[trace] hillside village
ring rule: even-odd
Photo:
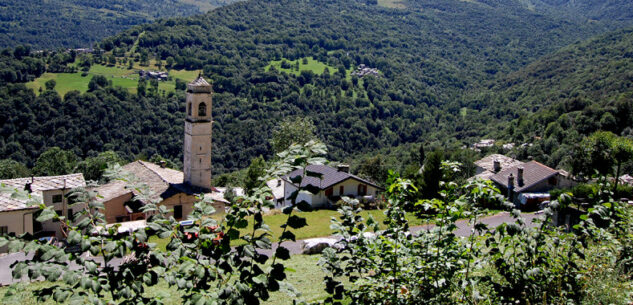
[[[153,215],[143,212],[143,206],[155,202],[167,208],[171,216],[180,221],[187,219],[199,197],[208,198],[218,212],[223,212],[230,203],[225,197],[226,187],[213,187],[211,181],[212,123],[212,86],[200,76],[186,86],[186,110],[183,158],[184,171],[167,168],[165,162],[155,163],[139,160],[121,166],[122,171],[135,177],[137,183],[147,185],[153,197],[137,200],[138,190],[129,186],[130,182],[116,180],[97,186],[87,186],[83,175],[79,173],[63,176],[50,176],[0,180],[0,184],[20,190],[25,190],[37,196],[45,206],[53,206],[59,216],[72,218],[73,214],[67,194],[74,188],[86,188],[96,192],[104,208],[102,212],[108,224],[118,224],[121,232],[145,228],[147,219]],[[475,175],[468,180],[480,179],[492,181],[515,207],[528,211],[541,210],[552,199],[549,192],[554,189],[570,189],[578,183],[568,172],[550,168],[536,161],[523,162],[500,154],[491,154],[473,163],[476,167]],[[313,186],[320,190],[312,195],[302,194],[295,200],[307,202],[314,209],[331,209],[344,197],[356,198],[368,203],[384,200],[384,188],[373,182],[350,173],[350,165],[340,164],[335,168],[325,165],[310,165],[305,169],[319,174],[321,178],[307,177],[299,186],[289,178],[301,174],[298,170],[266,183],[271,190],[275,208],[282,209],[291,205],[291,194],[300,187]],[[10,193],[0,193],[0,228],[4,234],[29,234],[42,237],[51,236],[63,241],[67,236],[62,226],[52,221],[39,224],[36,220],[39,206],[28,206],[25,199],[12,197]],[[495,144],[495,140],[483,140],[474,145],[474,149],[490,148]],[[236,188],[231,190],[240,196],[245,196],[243,188]],[[629,184],[628,176],[622,176],[622,180]]]
[[[633,1],[624,0],[498,1],[366,0],[294,1],[278,0],[137,0],[93,2],[83,0],[30,2],[6,0],[0,14],[0,304],[151,304],[242,305],[336,304],[357,305],[548,304],[633,305]]]

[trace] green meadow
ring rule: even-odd
[[[57,81],[55,89],[62,97],[68,92],[74,90],[85,92],[88,90],[88,84],[94,75],[99,75],[104,76],[112,82],[113,86],[119,86],[128,89],[131,93],[136,93],[139,78],[138,73],[138,69],[159,70],[152,65],[145,67],[135,66],[132,70],[122,66],[115,66],[93,65],[86,75],[82,76],[83,72],[69,73],[45,73],[41,76],[33,81],[26,84],[27,87],[33,89],[37,95],[41,87],[44,90],[46,81],[53,80]],[[196,78],[199,71],[173,70],[168,72],[172,80],[159,82],[159,90],[166,92],[171,92],[175,91],[175,79],[179,79],[188,82]]]
[[[266,67],[265,70],[268,71],[274,66],[276,70],[283,72],[290,73],[297,75],[300,75],[301,71],[311,71],[317,75],[323,74],[326,68],[329,70],[329,73],[333,73],[337,71],[337,67],[331,66],[317,60],[312,57],[307,57],[294,60],[283,59],[275,61],[271,61]],[[290,66],[290,68],[282,68],[282,62],[286,61]],[[353,70],[349,68],[346,72],[346,78],[350,79],[350,74]],[[304,64],[304,58],[308,62]],[[298,63],[298,69],[296,69]]]
[[[381,6],[389,8],[404,9],[407,7],[405,3],[403,1],[399,0],[378,0],[378,5]],[[468,1],[470,0],[466,0],[464,1]]]

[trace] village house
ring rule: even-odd
[[[518,207],[528,209],[536,209],[541,202],[550,200],[549,190],[560,188],[569,188],[575,185],[575,182],[564,175],[559,171],[546,166],[536,161],[531,161],[526,163],[515,165],[508,168],[504,169],[489,177],[508,198],[512,202]]]
[[[138,73],[139,73],[139,77],[147,79],[155,79],[160,81],[164,81],[168,80],[169,76],[167,72],[157,71],[153,71],[139,70]]]
[[[184,182],[184,172],[164,167],[164,163],[156,164],[139,160],[128,164],[122,167],[123,171],[134,175],[140,183],[147,185],[150,195],[148,201],[158,202],[167,208],[175,219],[182,220],[193,211],[193,204],[200,200],[196,197],[203,191]],[[114,223],[143,220],[152,215],[147,215],[140,209],[149,202],[141,200],[135,200],[134,196],[139,194],[136,189],[128,187],[127,182],[116,180],[109,183],[99,186],[94,189],[102,198],[97,199],[103,202],[105,209],[104,213],[107,223]],[[218,200],[214,200],[214,206],[222,210],[225,204]],[[208,192],[210,197],[212,192]]]
[[[355,71],[353,71],[349,74],[361,77],[363,77],[368,75],[375,76],[379,76],[379,70],[376,68],[372,68],[368,67],[363,64],[360,64]]]
[[[325,208],[330,207],[344,196],[371,201],[376,200],[377,196],[382,189],[374,183],[356,176],[349,173],[349,165],[340,165],[336,168],[323,165],[309,165],[305,170],[321,174],[321,178],[309,176],[304,177],[301,183],[301,188],[310,185],[316,187],[320,190],[317,194],[310,194],[300,193],[297,198],[297,202],[304,201],[308,203],[314,208]],[[284,197],[280,205],[287,206],[291,204],[289,196],[300,187],[292,182],[291,178],[302,174],[303,170],[296,170],[283,177]]]
[[[179,220],[185,219],[193,210],[194,203],[200,200],[196,197],[202,196],[211,198],[214,206],[219,211],[223,211],[226,202],[211,184],[212,117],[211,113],[212,101],[212,86],[200,76],[187,85],[186,100],[186,110],[183,157],[183,171],[166,168],[164,163],[158,164],[142,161],[136,161],[123,166],[124,171],[134,175],[140,183],[147,185],[151,194],[147,200],[153,201],[165,206],[170,210],[170,215]],[[135,199],[136,190],[129,189],[123,181],[116,180],[95,189],[102,197],[105,208],[104,214],[108,223],[146,220],[149,216],[142,212],[142,206],[148,203]]]
[[[73,219],[72,218],[75,212],[77,212],[77,207],[71,207],[71,203],[67,197],[72,189],[87,186],[82,173],[58,176],[35,177],[0,180],[0,184],[13,189],[24,190],[28,191],[38,201],[48,206],[53,206],[58,215]],[[64,233],[58,221],[52,220],[41,223],[35,220],[39,214],[39,206],[29,206],[27,198],[11,196],[13,192],[0,192],[0,235],[5,234],[13,234],[18,235],[27,233],[38,236],[54,236],[58,238],[65,238]]]
[[[475,174],[471,179],[481,179],[488,180],[492,176],[504,169],[512,167],[523,164],[524,163],[520,161],[500,154],[491,154],[473,163],[476,165]]]
[[[276,206],[283,206],[284,198],[284,184],[282,179],[272,179],[268,181],[267,180],[267,185],[271,190],[272,194],[272,198],[269,199],[274,201]]]
[[[494,146],[496,142],[496,140],[492,139],[483,139],[478,142],[472,145],[475,150],[480,150],[483,148],[488,148]]]

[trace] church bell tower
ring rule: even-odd
[[[186,111],[184,139],[184,183],[208,192],[211,188],[211,157],[212,135],[212,86],[202,77],[198,75],[198,78],[187,85],[186,98]]]

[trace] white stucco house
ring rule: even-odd
[[[336,168],[323,165],[309,165],[306,169],[307,171],[320,174],[321,178],[310,176],[305,176],[301,183],[302,188],[308,185],[316,187],[320,191],[316,194],[299,193],[297,202],[304,201],[308,202],[313,208],[326,208],[331,206],[343,196],[368,200],[375,200],[377,196],[382,190],[379,186],[369,181],[349,173],[349,166],[341,165]],[[295,190],[300,186],[292,182],[294,177],[303,175],[303,170],[296,170],[287,175],[282,178],[284,196],[282,200],[277,201],[277,206],[287,206],[291,204],[291,200],[288,199]]]

